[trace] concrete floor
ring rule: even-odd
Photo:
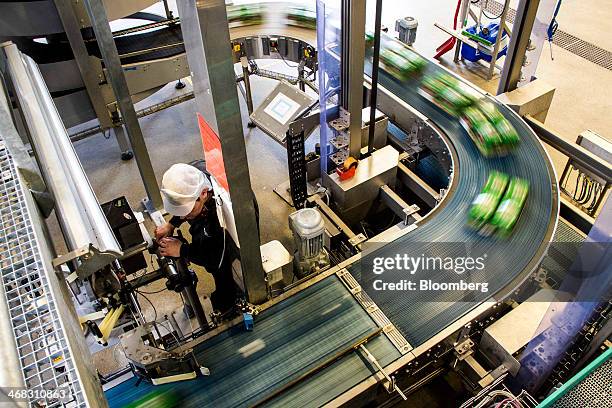
[[[612,141],[612,119],[609,96],[612,92],[612,72],[552,44],[554,60],[551,59],[549,46],[546,42],[539,60],[536,75],[538,79],[556,88],[555,95],[546,120],[546,124],[568,141],[574,142],[579,133],[588,129]],[[430,0],[426,2],[412,2],[408,3],[385,0],[383,4],[383,23],[393,30],[393,22],[398,16],[409,15],[417,17],[419,24],[415,48],[424,55],[431,57],[435,54],[435,48],[447,39],[448,35],[432,25],[436,22],[447,27],[451,27],[456,4],[456,0]],[[558,17],[559,29],[564,31],[607,50],[612,50],[612,39],[608,36],[604,35],[612,18],[612,0],[564,0]],[[454,63],[452,51],[442,57],[440,63],[488,92],[495,94],[499,77],[498,72],[490,82],[483,78],[485,71],[481,65],[469,62]],[[547,148],[559,176],[568,159],[553,149]],[[511,7],[515,8],[516,0],[512,0]]]
[[[537,77],[558,88],[546,123],[568,140],[574,141],[579,132],[590,129],[610,139],[611,118],[609,96],[612,92],[612,72],[596,65],[553,45],[555,60],[551,61],[547,44],[538,66]],[[286,153],[284,148],[258,129],[249,129],[245,128],[245,138],[253,188],[256,193],[261,213],[261,243],[276,239],[291,248],[291,239],[287,224],[287,216],[293,210],[272,191],[276,186],[287,179]],[[194,102],[190,101],[144,118],[140,121],[158,181],[166,169],[175,162],[188,162],[202,157],[202,148],[194,111]],[[101,203],[125,194],[133,207],[139,207],[139,202],[145,195],[135,160],[124,162],[120,160],[117,144],[112,136],[109,140],[100,134],[75,143],[76,151]],[[435,21],[450,26],[456,0],[430,0],[426,2],[407,2],[400,0],[384,0],[383,23],[393,30],[395,18],[407,15],[416,16],[419,21],[419,29],[415,46],[423,55],[432,56],[437,46],[447,39],[447,35],[432,25]],[[559,19],[560,29],[612,51],[612,38],[601,36],[612,17],[612,0],[565,0]],[[442,59],[441,63],[486,90],[493,91],[497,88],[496,79],[487,82],[480,77],[483,71],[478,65],[464,63],[454,64],[451,52]],[[159,316],[180,309],[182,305],[177,294],[163,292],[153,296]],[[112,347],[96,356],[96,360],[103,372],[108,372],[125,362]],[[189,83],[185,89],[178,91],[170,84],[137,106],[142,107],[191,90]],[[274,81],[254,77],[252,82],[256,107],[274,85]],[[210,293],[213,287],[211,276],[199,270],[200,281],[199,290],[202,294]],[[276,70],[289,69],[281,62],[268,61],[260,65]],[[563,168],[566,158],[554,153],[552,157],[558,172]],[[244,126],[247,121],[246,106],[240,96]],[[145,312],[150,319],[153,315],[151,308],[143,301]],[[163,283],[155,283],[145,290],[153,291],[162,287]]]

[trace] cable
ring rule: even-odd
[[[154,312],[154,321],[157,321],[158,316],[157,311],[154,305],[150,299],[144,294],[141,292],[137,290],[135,290],[135,292],[141,295],[151,306]]]
[[[186,316],[190,326],[191,330],[191,334],[193,334],[195,330],[194,331],[193,325],[191,320],[193,320],[187,316]],[[182,293],[180,293],[181,301],[182,301],[184,310],[186,310],[186,304]]]
[[[491,20],[493,20],[500,19],[502,15],[504,12],[505,6],[503,7],[502,8],[501,12],[496,16],[492,16],[488,15],[486,11],[485,12],[487,5],[488,7],[488,0],[485,0],[485,2],[484,6],[481,6],[481,9],[484,16]]]
[[[367,239],[368,237],[368,235],[365,228],[363,220],[362,222],[361,220],[360,225],[361,227],[363,232],[366,237]]]
[[[162,289],[155,291],[151,292],[141,291],[138,292],[144,295],[145,294],[147,295],[160,293],[168,289],[166,288],[162,288]]]
[[[552,43],[553,39],[553,37],[557,31],[559,26],[557,19],[558,13],[559,13],[562,2],[562,0],[558,0],[554,13],[549,26],[547,29],[547,35],[549,43]]]
[[[168,330],[169,334],[171,334],[173,338],[177,341],[177,344],[181,344],[181,342],[179,338],[175,333],[174,330],[170,324],[168,323],[170,327],[170,328],[164,324],[168,321],[164,320],[162,321],[159,322],[159,323],[164,329]]]
[[[223,248],[219,263],[218,268],[219,269],[220,269],[224,259],[226,246],[226,233],[227,233],[225,229],[223,229]]]
[[[222,252],[217,269],[220,269],[224,259],[226,247],[226,235],[227,231],[225,227],[222,227],[223,233],[223,248]],[[218,195],[217,195],[212,197],[215,202],[215,206],[220,207],[222,212],[222,198]],[[223,220],[224,225],[225,224],[225,220]],[[215,211],[217,210],[215,207]]]
[[[291,65],[286,61],[281,53],[278,49],[279,48],[274,48],[277,52],[281,59],[288,67],[293,68],[298,68],[298,65],[292,66],[294,65]]]
[[[587,178],[587,190],[585,196],[582,201],[581,204],[585,205],[585,204],[589,202],[591,198],[593,190],[594,187],[593,182],[590,178]]]

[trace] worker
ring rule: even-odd
[[[188,164],[180,163],[172,165],[163,175],[161,191],[164,208],[172,217],[169,222],[156,228],[155,236],[159,243],[161,256],[181,257],[203,267],[213,275],[216,288],[211,297],[213,308],[222,314],[231,311],[236,302],[239,290],[233,279],[231,263],[237,257],[238,251],[230,235],[220,224],[217,212],[210,176],[206,171],[204,161],[199,161],[201,169]],[[186,243],[172,236],[176,228],[185,222],[190,224],[191,243]]]

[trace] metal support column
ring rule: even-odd
[[[376,116],[377,103],[378,85],[379,60],[380,48],[381,24],[382,4],[382,0],[377,0],[376,3],[375,26],[374,39],[373,60],[372,67],[372,77],[370,99],[370,112],[368,134],[368,156],[374,151],[374,144]]]
[[[112,126],[111,118],[103,98],[99,84],[102,78],[97,77],[103,73],[101,72],[97,73],[94,66],[91,63],[80,29],[81,28],[71,2],[59,0],[54,0],[54,2],[74,56],[75,60],[84,83],[93,108],[100,123],[102,129],[108,128]]]
[[[204,117],[219,136],[224,159],[239,244],[244,283],[248,302],[259,304],[267,299],[267,290],[261,262],[260,244],[245,146],[244,135],[235,80],[234,69],[231,51],[226,7],[224,0],[179,0],[177,3],[181,20],[181,26],[194,87],[196,111]]]
[[[173,15],[172,11],[171,11],[167,0],[162,0],[164,6],[166,17],[169,21],[170,20],[174,18]]]
[[[355,158],[359,158],[361,146],[361,134],[363,99],[363,79],[365,52],[365,32],[366,0],[342,0],[342,96],[341,100],[343,108],[349,112],[349,131],[350,135],[349,154]]]
[[[245,90],[245,98],[248,112],[249,116],[253,113],[253,104],[252,91],[250,81],[249,65],[247,57],[244,56],[240,58],[240,63],[242,68],[243,74],[243,78]],[[248,127],[252,128],[257,127],[249,118]]]
[[[112,129],[119,147],[121,154],[121,159],[125,161],[129,160],[133,158],[133,152],[131,151],[131,147],[127,138],[124,127],[121,123],[121,119],[117,110],[111,113],[112,122],[114,127]]]
[[[459,30],[461,32],[468,17],[470,0],[462,0],[461,7],[459,17]],[[461,47],[463,42],[459,39],[457,39],[454,52],[454,57],[453,59],[456,64],[461,58]]]
[[[305,92],[305,68],[304,70],[305,65],[305,61],[302,59],[299,64],[298,67],[298,81],[299,89],[303,92]]]
[[[504,32],[504,26],[509,8],[510,10],[509,0],[505,1],[500,19],[500,24],[493,50],[491,58],[490,65],[488,71],[487,79],[492,79],[495,71],[497,59],[500,50],[501,42]]]
[[[512,32],[507,54],[498,87],[497,94],[509,92],[517,88],[517,85],[521,78],[521,72],[526,52],[530,42],[530,38],[536,17],[540,1],[538,0],[522,0],[519,4],[513,25]]]
[[[129,137],[148,198],[150,207],[157,210],[162,208],[162,202],[159,188],[143,136],[134,107],[110,27],[103,1],[99,0],[85,0],[84,3],[92,24],[94,31],[113,90]]]
[[[120,125],[113,128],[112,129],[120,149],[121,155],[121,159],[125,161],[129,160],[133,158],[133,152],[131,151],[129,143],[126,136],[125,131],[122,125]]]

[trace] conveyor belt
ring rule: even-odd
[[[182,43],[182,35],[179,24],[168,27],[163,27],[153,31],[136,33],[115,38],[115,44],[120,55]],[[18,46],[20,50],[33,58],[39,64],[47,64],[70,60],[74,58],[69,44],[66,39],[50,43],[43,43],[24,38],[13,40]],[[185,52],[183,44],[173,47],[165,48],[131,57],[121,58],[122,64],[129,64],[174,56]],[[96,41],[89,41],[85,43],[89,54],[101,58],[101,54]]]
[[[491,293],[495,294],[506,286],[524,279],[540,261],[553,233],[558,213],[558,197],[556,177],[543,147],[531,129],[509,108],[493,99],[499,109],[518,131],[521,137],[521,144],[514,153],[504,158],[484,159],[457,119],[448,115],[417,93],[418,83],[414,80],[401,83],[382,70],[379,74],[380,85],[387,89],[432,120],[450,139],[457,156],[452,190],[433,215],[424,219],[416,230],[377,250],[349,268],[350,272],[360,279],[362,266],[369,268],[373,257],[405,253],[412,243],[422,243],[418,248],[443,257],[461,256],[460,253],[439,253],[444,243],[478,242],[480,248],[491,254],[502,254],[495,258],[495,266],[487,268],[481,274],[473,273],[471,277],[474,281],[489,282]],[[416,291],[407,293],[403,296],[390,292],[377,294],[375,300],[388,317],[402,332],[412,346],[416,347],[432,337],[478,304],[470,301],[456,302],[455,295],[448,292],[432,292]],[[510,239],[504,240],[479,236],[476,232],[466,227],[467,211],[472,200],[477,196],[485,182],[489,172],[494,169],[527,179],[531,186],[525,207]],[[431,62],[425,71],[430,74],[444,69]],[[371,280],[363,275],[362,286],[367,290],[372,287]],[[429,279],[444,281],[443,275],[428,276]],[[366,71],[372,70],[368,63]]]
[[[315,366],[377,329],[374,322],[348,291],[335,274],[324,279],[256,316],[254,330],[248,333],[239,326],[213,338],[197,347],[196,353],[199,363],[211,369],[211,377],[200,377],[196,380],[157,386],[143,383],[136,387],[136,379],[129,380],[105,392],[111,407],[119,407],[157,393],[168,393],[184,402],[185,407],[215,407],[248,406],[255,404]],[[375,371],[353,350],[338,362],[292,388],[292,392],[283,394],[266,405],[275,406],[286,406],[292,401],[295,406],[319,406],[368,377]],[[398,358],[400,354],[384,335],[379,335],[365,345],[384,366]],[[295,405],[296,399],[302,403]]]
[[[350,271],[359,279],[361,266],[368,265],[368,257],[393,255],[418,242],[427,244],[433,250],[437,242],[477,242],[492,253],[501,254],[494,268],[486,268],[486,276],[473,275],[471,279],[489,281],[492,294],[520,282],[539,262],[554,230],[558,209],[556,178],[545,151],[532,130],[510,109],[496,102],[500,110],[518,131],[522,141],[516,152],[503,159],[484,159],[457,120],[438,109],[417,93],[418,83],[414,80],[401,83],[381,70],[379,84],[432,120],[451,142],[456,159],[453,183],[444,201],[410,233],[381,248],[350,267]],[[374,328],[374,324],[334,275],[265,311],[257,318],[254,333],[231,331],[203,343],[196,352],[202,364],[210,368],[214,375],[193,381],[156,387],[154,391],[177,393],[186,406],[228,406],[253,404],[285,383]],[[465,226],[467,209],[493,168],[530,181],[530,191],[525,208],[510,240],[483,238]],[[385,297],[377,296],[378,305],[413,346],[421,345],[476,306],[477,302],[451,302],[450,294],[438,292],[416,292],[403,296],[393,293]],[[320,405],[370,376],[372,371],[357,354],[353,353],[301,384],[273,402],[283,404],[308,401],[312,405]],[[167,44],[177,40],[180,30],[166,35],[143,33],[117,39],[120,53]],[[112,406],[119,406],[139,399],[153,392],[153,387],[145,384],[133,388],[136,380],[131,380],[106,392]],[[367,346],[384,366],[399,357],[399,353],[385,336],[379,336]],[[237,351],[246,346],[261,344],[257,341],[264,341],[264,349],[247,357]],[[239,29],[245,32],[240,37],[259,32],[260,26]],[[130,44],[137,36],[148,42],[146,47]],[[432,62],[426,67],[429,73],[443,69]],[[132,58],[154,59],[155,53],[150,53]],[[53,58],[55,50],[38,58]],[[329,309],[331,313],[321,316],[322,312]],[[175,52],[170,48],[159,52]],[[361,285],[368,289],[367,281]],[[45,45],[33,45],[42,49]]]

